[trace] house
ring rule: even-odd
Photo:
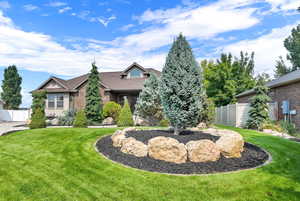
[[[144,82],[149,76],[151,72],[159,76],[161,72],[151,68],[145,68],[135,62],[123,71],[113,72],[101,72],[99,76],[101,81],[99,84],[103,103],[110,101],[114,101],[122,105],[126,96],[133,111],[138,96],[143,87]],[[45,112],[47,116],[57,116],[61,115],[65,111],[74,109],[77,110],[84,109],[85,105],[85,99],[87,83],[88,78],[89,74],[85,74],[68,80],[61,79],[53,76],[48,79],[39,86],[35,91],[43,90],[46,91],[47,95]]]
[[[290,118],[293,123],[295,124],[298,129],[300,129],[300,70],[296,70],[283,76],[273,80],[265,84],[270,88],[269,95],[273,103],[277,103],[277,119],[282,120],[286,118]],[[249,103],[251,98],[254,94],[254,90],[249,90],[237,95],[237,99],[238,103]],[[291,113],[289,114],[283,114],[285,113]]]

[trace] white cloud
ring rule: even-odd
[[[118,18],[115,17],[117,16],[112,15],[112,16],[106,19],[98,17],[97,19],[102,25],[103,23],[103,26],[107,27],[110,22]]]
[[[9,9],[11,7],[8,1],[0,1],[0,8],[5,9]]]
[[[134,24],[128,24],[123,26],[119,29],[122,31],[127,31],[131,28],[135,26]]]
[[[285,58],[287,52],[283,44],[284,39],[290,35],[291,29],[297,25],[300,21],[295,24],[289,25],[279,28],[274,28],[271,32],[260,37],[252,40],[245,40],[234,43],[224,47],[218,51],[226,52],[224,53],[230,52],[237,56],[241,50],[250,52],[255,51],[255,65],[256,71],[260,73],[265,72],[272,74],[275,66],[275,62],[279,56],[283,56]]]
[[[28,4],[23,6],[26,11],[31,11],[39,9],[37,8],[39,7],[31,4]]]
[[[68,6],[63,8],[62,8],[58,10],[59,13],[63,13],[69,11],[67,10],[72,10],[72,8]]]
[[[49,3],[45,5],[52,7],[60,7],[68,5],[66,4],[68,3],[57,1],[51,1],[53,2],[49,2]]]

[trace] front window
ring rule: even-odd
[[[58,95],[56,96],[57,100],[56,98],[57,103],[56,101],[57,107],[58,108],[63,108],[64,106],[64,96],[62,95]]]
[[[47,97],[47,108],[50,109],[63,109],[64,107],[64,94],[48,94]]]
[[[48,94],[48,99],[47,97],[48,101],[48,108],[54,109],[55,107],[55,95],[53,94]]]
[[[133,78],[142,77],[142,71],[136,68],[135,68],[131,70],[128,75],[129,75],[129,78]]]

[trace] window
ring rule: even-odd
[[[56,102],[57,108],[63,108],[64,106],[64,98],[63,94],[59,94],[61,95],[57,95],[56,98]]]
[[[64,94],[48,94],[47,97],[47,108],[50,109],[63,109],[64,107]]]
[[[128,75],[129,78],[133,78],[142,77],[142,73],[141,70],[140,70],[136,68],[135,68],[131,70]]]
[[[55,107],[55,94],[48,94],[47,96],[48,104],[48,108],[54,109]]]

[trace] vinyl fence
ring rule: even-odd
[[[216,124],[220,124],[237,127],[243,127],[246,123],[249,117],[248,113],[250,109],[250,104],[246,103],[235,103],[237,104],[233,104],[216,108],[215,121]],[[273,120],[277,120],[278,118],[278,104],[276,103],[270,103],[269,105],[269,109],[270,119]]]
[[[26,121],[30,119],[30,110],[0,110],[0,121]]]

